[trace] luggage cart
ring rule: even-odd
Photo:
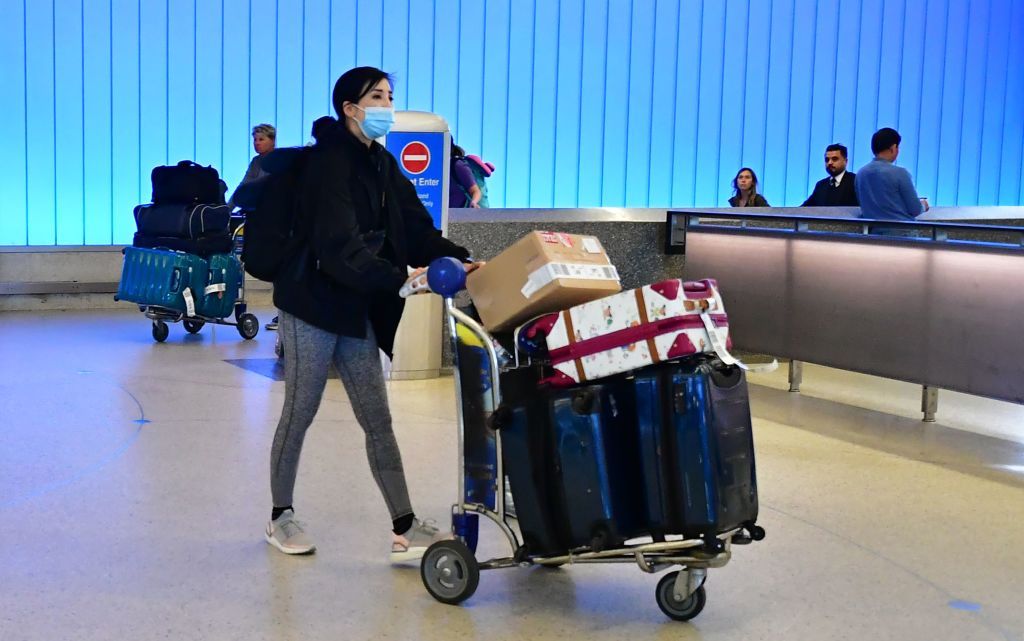
[[[188,334],[196,334],[207,324],[234,326],[244,340],[252,340],[259,332],[259,321],[255,315],[247,312],[247,305],[245,297],[245,288],[244,265],[241,259],[241,249],[244,231],[244,221],[232,231],[232,255],[239,264],[242,274],[238,297],[233,308],[233,321],[229,317],[217,318],[196,314],[190,315],[174,309],[151,305],[139,305],[139,309],[152,323],[152,337],[158,342],[165,342],[169,335],[169,323],[181,322]]]
[[[458,500],[452,507],[452,539],[436,542],[427,549],[421,562],[421,578],[426,589],[438,601],[448,604],[458,604],[472,596],[477,588],[481,570],[533,566],[557,567],[568,564],[613,563],[635,563],[644,573],[654,573],[678,566],[657,583],[655,598],[663,613],[674,620],[687,621],[697,616],[705,606],[706,596],[704,585],[709,570],[726,565],[731,558],[733,544],[747,544],[764,538],[765,532],[760,526],[739,527],[720,533],[713,542],[703,539],[679,539],[660,542],[637,539],[618,548],[597,551],[588,547],[571,549],[562,554],[542,556],[530,554],[516,531],[516,519],[507,506],[507,484],[502,461],[501,429],[494,430],[494,488],[487,501],[468,500],[467,485],[474,482],[467,464],[467,438],[460,368],[457,361],[454,370],[457,407],[459,483]],[[520,362],[517,349],[512,361],[504,365],[490,334],[473,318],[456,307],[453,297],[463,287],[465,278],[462,266],[451,258],[433,262],[424,277],[403,287],[402,296],[432,291],[444,297],[453,356],[458,359],[460,335],[468,331],[485,350],[489,382],[489,408],[499,408],[501,401],[500,378],[502,371],[529,365]],[[478,560],[475,554],[480,515],[492,521],[506,537],[511,551],[509,556]]]

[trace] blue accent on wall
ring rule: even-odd
[[[724,206],[737,168],[749,165],[759,174],[762,192],[773,205],[798,205],[823,173],[823,147],[834,141],[848,145],[853,169],[870,160],[869,137],[880,126],[895,126],[905,138],[899,162],[911,171],[920,192],[937,205],[1024,205],[1024,77],[1015,66],[1024,56],[1024,0],[849,0],[328,0],[0,0],[0,120],[6,128],[0,163],[0,245],[128,244],[134,230],[132,207],[150,198],[149,170],[186,158],[216,166],[233,189],[252,155],[250,128],[263,121],[277,125],[280,145],[303,144],[314,119],[329,112],[334,78],[355,64],[381,66],[395,75],[397,108],[435,111],[449,120],[457,143],[499,167],[489,184],[490,200],[497,207],[651,206]]]

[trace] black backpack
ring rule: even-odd
[[[246,211],[242,257],[246,272],[258,279],[272,282],[304,240],[295,225],[300,185],[312,151],[310,147],[277,148],[264,158],[261,168],[269,174],[258,180],[240,185],[234,196],[234,203]]]
[[[156,167],[151,171],[152,193],[152,203],[157,204],[206,204],[221,205],[225,204],[226,184],[220,179],[218,171],[211,167],[204,167],[188,160],[182,160],[177,165]]]

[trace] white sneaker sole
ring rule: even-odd
[[[291,555],[304,555],[313,553],[316,549],[316,545],[311,545],[307,547],[299,548],[289,548],[284,546],[272,536],[265,533],[265,541],[283,553]]]
[[[399,563],[417,560],[421,559],[424,555],[427,549],[426,547],[413,547],[404,552],[390,552],[390,563]]]

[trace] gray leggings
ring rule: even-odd
[[[394,436],[378,346],[372,328],[368,327],[366,340],[337,335],[318,328],[282,311],[279,316],[279,329],[284,350],[286,386],[284,406],[274,439],[271,456],[271,487],[274,507],[285,507],[291,505],[299,460],[306,431],[317,413],[328,376],[329,363],[333,360],[350,400],[356,418],[365,433],[366,449],[372,474],[381,492],[393,520],[412,513],[400,452]]]

